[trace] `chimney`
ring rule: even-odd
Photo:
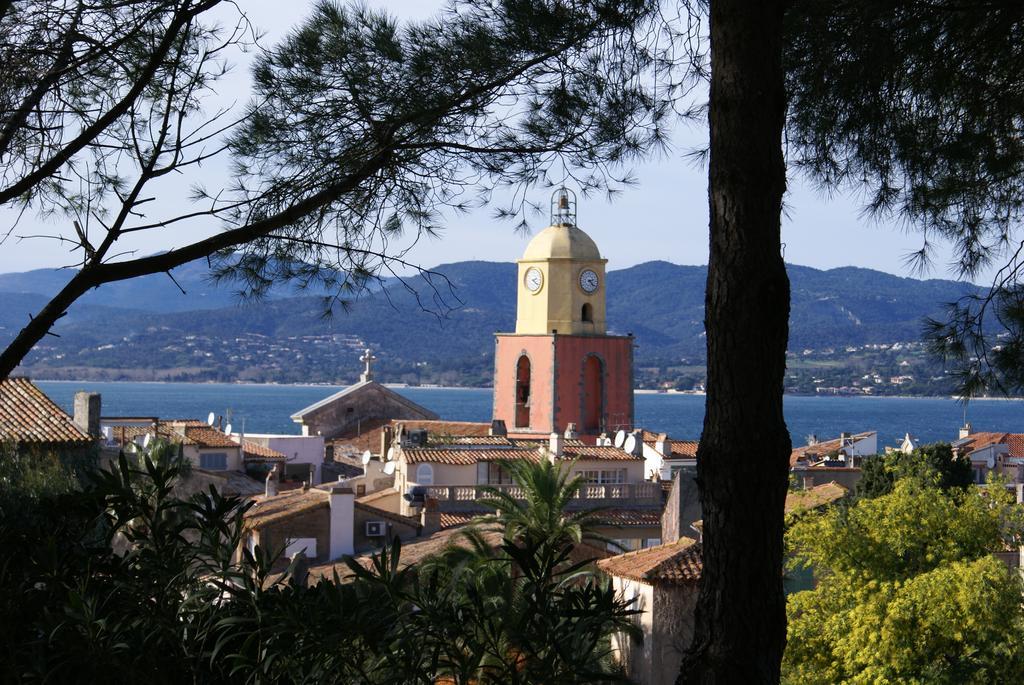
[[[338,485],[334,485],[329,494],[330,515],[329,548],[330,560],[335,560],[344,555],[350,555],[354,553],[354,512],[355,496],[352,488]]]
[[[682,502],[681,483],[682,473],[677,473],[673,481],[661,515],[661,535],[662,543],[675,543],[681,538],[681,518]]]
[[[564,436],[555,432],[551,432],[549,440],[549,458],[553,460],[562,458],[564,451]]]
[[[382,461],[386,460],[388,451],[392,445],[393,435],[393,428],[389,425],[384,425],[381,430],[381,434],[380,457]]]
[[[304,550],[301,550],[290,556],[291,576],[288,583],[293,587],[307,588],[309,572],[309,562]]]
[[[596,440],[596,446],[612,446],[612,443],[611,439],[606,432],[602,432]]]
[[[672,442],[668,437],[666,433],[660,433],[657,437],[655,444],[656,451],[667,458],[671,458],[672,452]]]
[[[493,419],[489,431],[489,436],[502,437],[506,437],[508,433],[504,420]]]
[[[573,440],[578,439],[579,435],[578,433],[576,423],[568,423],[565,431],[564,436],[567,440]]]
[[[271,497],[276,496],[279,492],[279,475],[278,466],[274,465],[267,475],[265,483],[265,497]]]
[[[959,433],[959,439],[963,439],[968,437],[972,432],[973,429],[971,424],[968,422],[966,422],[963,427],[960,428]]]
[[[438,500],[434,497],[426,497],[423,508],[421,512],[421,530],[420,534],[423,536],[428,536],[440,530],[441,526],[441,514],[438,507]]]
[[[848,432],[841,432],[839,437],[840,443],[840,447],[844,447],[844,446],[848,445],[852,435]]]
[[[73,421],[76,426],[93,438],[100,436],[101,394],[79,391],[74,395]]]

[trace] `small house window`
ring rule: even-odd
[[[417,467],[416,476],[416,483],[420,485],[433,485],[433,469],[431,464],[421,464]]]
[[[590,470],[579,472],[585,482],[592,484],[625,484],[627,481],[625,469],[615,469],[611,470]]]
[[[581,320],[584,322],[593,322],[593,306],[589,303],[583,303],[581,311]]]
[[[493,485],[505,485],[513,483],[511,473],[494,462],[488,462],[488,476],[487,483]]]
[[[206,470],[227,470],[227,453],[200,453],[200,468]]]

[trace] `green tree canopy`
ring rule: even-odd
[[[857,487],[857,496],[870,498],[886,494],[892,491],[895,481],[902,479],[912,479],[925,486],[935,486],[945,491],[954,488],[965,489],[974,481],[970,461],[965,458],[955,456],[949,443],[940,442],[922,446],[908,454],[897,451],[888,454],[869,457],[862,464],[862,478]]]
[[[860,501],[848,509],[835,509],[797,522],[786,535],[796,565],[812,566],[820,584],[813,590],[798,593],[790,597],[788,643],[784,665],[786,683],[864,683],[868,682],[963,683],[1015,682],[1024,676],[1024,611],[1021,606],[1022,581],[991,553],[1018,545],[1024,514],[1003,488],[941,491],[909,479],[897,480],[891,493]]]

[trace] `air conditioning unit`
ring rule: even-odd
[[[414,429],[405,431],[401,442],[403,447],[423,447],[427,446],[429,438],[429,432],[425,429]]]
[[[368,521],[365,523],[366,537],[380,537],[385,535],[386,529],[386,525],[384,521]]]

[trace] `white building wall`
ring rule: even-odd
[[[286,464],[308,464],[313,466],[313,485],[323,483],[322,468],[325,450],[325,444],[323,436],[312,436],[281,434],[250,434],[246,433],[243,439],[268,447],[285,455],[287,459]],[[243,436],[237,433],[232,436],[237,440]]]
[[[612,575],[612,586],[618,596],[626,600],[633,600],[632,609],[640,609],[642,613],[634,615],[632,620],[640,626],[643,636],[643,643],[635,642],[630,636],[620,633],[613,633],[611,640],[612,649],[620,663],[625,667],[627,676],[640,685],[650,685],[655,674],[652,670],[658,666],[654,663],[653,626],[653,611],[654,603],[652,586]]]
[[[344,555],[350,555],[354,553],[354,545],[355,537],[354,532],[355,518],[354,513],[355,495],[351,489],[337,487],[330,492],[330,560],[335,560]]]

